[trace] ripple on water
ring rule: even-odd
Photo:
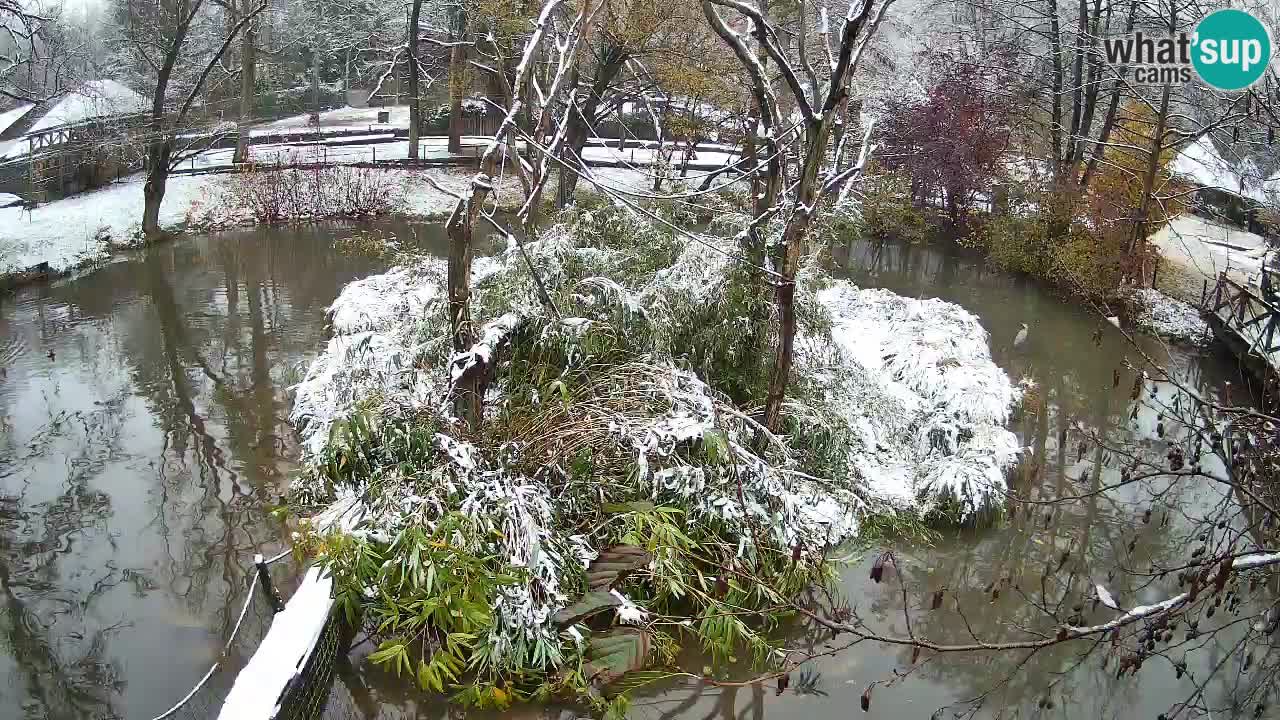
[[[6,334],[0,337],[0,368],[8,368],[16,366],[19,360],[29,349],[27,342],[23,336],[12,334]]]

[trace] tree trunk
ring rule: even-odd
[[[1050,120],[1050,134],[1054,161],[1053,168],[1055,182],[1061,181],[1065,169],[1063,165],[1063,144],[1062,129],[1063,125],[1062,98],[1064,78],[1062,45],[1061,41],[1057,0],[1048,0],[1048,7],[1052,69],[1052,110]]]
[[[570,108],[565,143],[564,161],[574,167],[586,146],[590,129],[587,119],[595,121],[605,92],[612,85],[626,63],[629,54],[622,46],[612,45],[607,49],[603,62],[597,67],[588,96],[579,105],[580,113]],[[558,207],[563,207],[573,198],[579,178],[579,174],[562,165],[558,173],[560,190]],[[619,135],[626,134],[620,130]]]
[[[310,116],[310,123],[318,127],[320,120],[320,108],[321,104],[320,91],[320,54],[318,48],[312,47],[312,68],[311,87],[313,103],[313,107]]]
[[[463,116],[462,111],[462,102],[465,91],[466,50],[462,43],[465,34],[466,16],[463,10],[457,9],[450,38],[455,44],[450,48],[449,87],[450,108],[447,149],[450,154],[460,154],[462,147],[461,143]]]
[[[408,157],[411,161],[419,158],[420,110],[418,52],[418,29],[422,0],[413,0],[408,28],[408,37],[407,42],[409,69],[408,78],[410,107],[408,140],[409,140]]]
[[[1131,258],[1142,250],[1147,236],[1147,229],[1150,213],[1150,207],[1157,177],[1161,166],[1160,158],[1162,153],[1164,136],[1168,123],[1169,108],[1171,96],[1171,85],[1165,84],[1162,91],[1160,104],[1153,130],[1147,165],[1144,172],[1142,193],[1134,220],[1128,251]],[[1175,2],[1170,4],[1169,31],[1175,33],[1177,26],[1177,11]],[[1131,267],[1131,272],[1136,271],[1135,279],[1141,283],[1146,277],[1144,264],[1140,261],[1136,269]]]
[[[469,312],[470,276],[473,254],[472,242],[474,225],[478,217],[479,193],[473,193],[464,212],[455,214],[454,221],[449,228],[450,246],[447,276],[448,307],[452,333],[452,345],[455,353],[466,351],[473,344],[475,337]],[[472,428],[477,426],[481,417],[483,399],[478,391],[475,378],[469,378],[457,387],[454,401],[454,412]]]
[[[166,189],[172,146],[168,138],[154,140],[148,145],[147,160],[147,175],[143,190],[144,198],[142,229],[145,236],[149,241],[160,237],[163,233],[159,223],[159,213]]]
[[[778,267],[782,277],[776,286],[775,301],[779,318],[779,335],[763,418],[763,425],[769,432],[777,434],[781,427],[781,408],[784,401],[794,358],[794,342],[796,331],[796,316],[794,299],[796,278],[811,217],[816,211],[818,172],[824,158],[832,122],[829,116],[810,124],[806,133],[805,161],[797,190],[797,207],[784,229]],[[762,433],[757,433],[754,443],[758,451],[764,450],[765,440]]]
[[[1142,194],[1136,209],[1128,250],[1130,257],[1140,251],[1146,237],[1152,197],[1161,165],[1160,159],[1163,149],[1162,145],[1167,123],[1171,92],[1171,86],[1166,84],[1163,89],[1160,103],[1143,178]],[[1135,277],[1140,279],[1145,277],[1145,273],[1140,266]]]
[[[241,40],[240,60],[241,80],[238,137],[233,159],[234,164],[247,162],[250,139],[250,132],[248,126],[253,114],[256,80],[256,33],[254,25],[251,23],[245,26]],[[249,11],[247,2],[244,11]]]

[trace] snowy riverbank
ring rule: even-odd
[[[1265,238],[1251,232],[1193,214],[1183,214],[1175,217],[1150,236],[1149,241],[1160,253],[1162,260],[1158,270],[1157,285],[1166,294],[1189,303],[1198,302],[1206,282],[1212,288],[1221,272],[1240,282],[1246,283],[1259,272],[1268,244]]]
[[[57,275],[107,259],[114,250],[141,245],[141,220],[143,209],[143,177],[137,174],[103,188],[26,209],[19,206],[0,207],[0,284],[32,269]],[[175,175],[170,177],[160,213],[160,226],[169,231],[223,229],[257,224],[253,206],[244,193],[254,193],[254,188],[236,188],[237,174]],[[350,171],[370,174],[382,184],[394,186],[394,202],[386,213],[425,220],[446,218],[456,202],[455,195],[467,191],[473,176],[469,170],[354,168]],[[591,174],[601,182],[619,188],[647,188],[652,181],[641,172],[625,168],[597,168]],[[509,174],[497,184],[497,202],[516,197],[518,180]],[[337,206],[302,216],[282,218],[286,221],[302,221],[344,216]],[[579,192],[592,193],[590,181],[580,183]]]
[[[49,271],[57,274],[107,257],[113,249],[135,245],[140,241],[140,223],[143,207],[143,179],[139,174],[101,189],[40,205],[28,211],[19,207],[0,208],[0,275],[19,272],[47,262]],[[177,231],[190,227],[203,229],[251,225],[257,222],[249,208],[233,201],[231,186],[238,176],[226,174],[176,175],[169,179],[159,221],[166,230]],[[470,174],[436,170],[377,170],[368,170],[398,186],[396,213],[412,217],[435,218],[448,213],[456,200],[436,188],[431,182],[458,193],[470,183]]]
[[[1141,329],[1167,340],[1195,345],[1205,345],[1213,341],[1213,335],[1208,325],[1194,306],[1165,294],[1155,288],[1143,288],[1134,292],[1134,303],[1138,310],[1135,320],[1136,325]]]

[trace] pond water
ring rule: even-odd
[[[289,530],[270,515],[299,453],[287,419],[290,387],[325,340],[324,309],[346,282],[382,270],[386,261],[337,252],[330,244],[346,227],[238,231],[188,238],[130,255],[94,271],[0,299],[0,718],[150,718],[164,711],[204,674],[236,621],[255,552],[278,552]],[[1113,388],[1113,371],[1132,350],[1117,330],[1086,310],[1068,306],[1031,283],[986,270],[981,261],[950,250],[855,241],[834,251],[836,262],[860,284],[957,302],[978,315],[991,333],[994,356],[1014,377],[1035,377],[1045,408],[1017,420],[1017,428],[1043,469],[1028,485],[1041,498],[1076,490],[1081,469],[1099,464],[1092,482],[1117,479],[1100,448],[1079,454],[1077,425],[1163,455],[1149,411],[1130,419],[1129,378]],[[1034,654],[928,658],[912,667],[908,651],[864,644],[816,664],[823,696],[687,684],[644,692],[634,703],[637,718],[849,718],[868,683],[903,677],[874,691],[873,712],[883,717],[928,717],[939,707],[974,697],[1008,676],[979,716],[1007,708],[1006,716],[1154,717],[1189,688],[1166,667],[1121,680],[1095,663],[1077,667],[1070,649]],[[1038,578],[1067,549],[1077,588],[1116,566],[1174,555],[1188,541],[1177,525],[1134,524],[1149,499],[1136,489],[1124,495],[1082,502],[1046,517],[1018,515],[999,529],[945,533],[932,547],[897,546],[898,567],[912,586],[953,591],[963,611],[920,612],[924,597],[910,597],[916,630],[940,640],[965,642],[972,631],[983,637],[1032,618],[1012,590],[995,601],[986,586],[1001,578]],[[445,702],[415,693],[373,667],[339,663],[327,718],[444,717]],[[264,603],[255,602],[226,665],[176,718],[210,718],[270,620]],[[846,590],[859,611],[888,630],[903,631],[903,599],[896,584],[871,585],[865,558],[848,569]],[[1185,375],[1212,396],[1239,375],[1229,356],[1142,344]],[[380,225],[435,253],[445,249],[441,227]],[[1165,595],[1168,582],[1141,590],[1117,582],[1113,589],[1127,604]],[[1220,500],[1211,487],[1178,498],[1189,509]],[[299,569],[283,561],[272,568],[286,594]],[[1015,351],[1012,339],[1022,321],[1031,325],[1028,343]],[[557,711],[533,708],[510,714],[531,717]],[[1055,699],[1054,709],[1036,708],[1046,694]],[[799,640],[820,648],[824,637]]]

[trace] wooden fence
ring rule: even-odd
[[[1212,319],[1216,319],[1215,332],[1232,334],[1235,338],[1226,338],[1237,352],[1258,357],[1274,368],[1277,357],[1272,355],[1280,349],[1280,340],[1277,336],[1277,327],[1280,323],[1280,309],[1263,297],[1261,291],[1231,279],[1222,273],[1206,299],[1206,308]]]

